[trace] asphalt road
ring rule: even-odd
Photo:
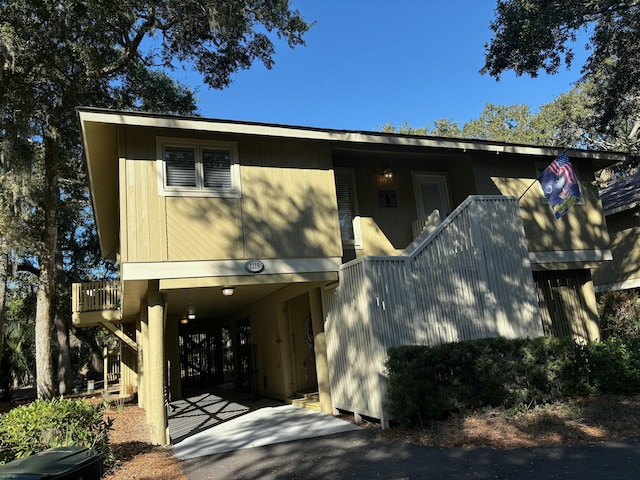
[[[551,479],[600,480],[635,479],[640,477],[640,440],[601,444],[509,450],[477,449],[459,449],[427,447],[387,441],[376,437],[375,431],[365,429],[322,437],[244,449],[186,460],[181,464],[188,480],[210,480],[287,479],[292,480],[323,479],[491,479],[546,480]]]

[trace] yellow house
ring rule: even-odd
[[[399,332],[420,321],[424,328],[411,338],[418,342],[445,341],[484,335],[531,336],[545,333],[588,339],[598,338],[598,320],[591,271],[611,259],[610,240],[592,172],[624,158],[619,154],[578,150],[567,152],[579,177],[583,199],[557,221],[534,179],[560,152],[556,149],[491,142],[337,130],[82,108],[78,109],[95,218],[103,256],[117,261],[120,279],[115,283],[74,284],[73,319],[76,326],[102,325],[120,337],[123,342],[121,388],[137,390],[140,405],[146,409],[154,443],[167,444],[165,394],[179,399],[182,387],[230,383],[263,396],[286,400],[298,392],[318,391],[324,412],[346,407],[376,416],[367,398],[355,398],[347,364],[366,363],[364,352],[376,342],[371,363],[376,363],[385,344],[402,341],[402,335],[381,343],[365,329],[384,327],[349,324],[377,307],[381,323],[402,321]],[[437,255],[418,273],[408,265],[422,252],[426,241]],[[363,283],[357,268],[374,275]],[[430,330],[439,321],[437,336]],[[436,235],[445,240],[437,247]]]

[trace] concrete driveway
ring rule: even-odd
[[[170,403],[171,411],[169,415],[169,430],[174,452],[177,458],[183,460],[243,449],[357,430],[357,426],[327,414],[298,407],[267,399],[253,399],[234,396],[233,392],[217,391],[201,393]]]
[[[175,455],[182,461],[182,468],[188,480],[257,479],[271,480],[290,479],[371,479],[375,478],[399,480],[418,479],[506,479],[544,480],[551,479],[574,480],[625,480],[637,478],[640,464],[640,440],[576,446],[532,448],[509,450],[436,448],[389,441],[379,437],[376,430],[365,429],[331,416],[265,399],[250,399],[234,396],[233,392],[217,391],[196,394],[172,403],[169,425]]]
[[[509,450],[441,448],[421,446],[389,441],[379,438],[374,430],[361,429],[355,431],[222,453],[183,461],[182,468],[188,480],[256,479],[267,480],[387,479],[400,480],[428,479],[477,480],[547,480],[551,479],[574,480],[629,480],[638,478],[640,461],[640,442],[626,441],[606,444]]]

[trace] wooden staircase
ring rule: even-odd
[[[294,397],[288,400],[289,403],[295,406],[312,410],[317,411],[321,410],[320,406],[319,393],[317,392],[310,393],[304,393],[306,394],[299,393]]]

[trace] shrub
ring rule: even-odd
[[[640,339],[636,338],[622,339],[613,337],[603,342],[595,342],[586,345],[589,374],[589,382],[595,392],[607,394],[627,394],[640,392]]]
[[[493,338],[446,344],[431,347],[421,346],[390,347],[386,365],[389,373],[388,395],[390,412],[394,418],[404,424],[443,418],[453,409],[474,409],[503,406],[507,408],[543,404],[581,395],[598,394],[624,394],[640,392],[640,339],[612,339],[602,342],[579,344],[570,339],[560,339],[552,337],[541,337],[532,340]]]
[[[108,468],[113,464],[114,458],[109,440],[108,433],[112,428],[112,419],[104,421],[101,407],[92,405],[87,400],[72,400],[60,398],[50,400],[37,400],[29,404],[15,408],[0,417],[0,464],[31,455],[51,448],[71,446],[82,446],[95,449],[105,455],[105,464]]]
[[[608,339],[614,337],[624,338],[631,337],[640,337],[640,289],[631,289],[627,290],[614,290],[603,292],[598,295],[598,311],[600,319],[600,328],[603,339]]]

